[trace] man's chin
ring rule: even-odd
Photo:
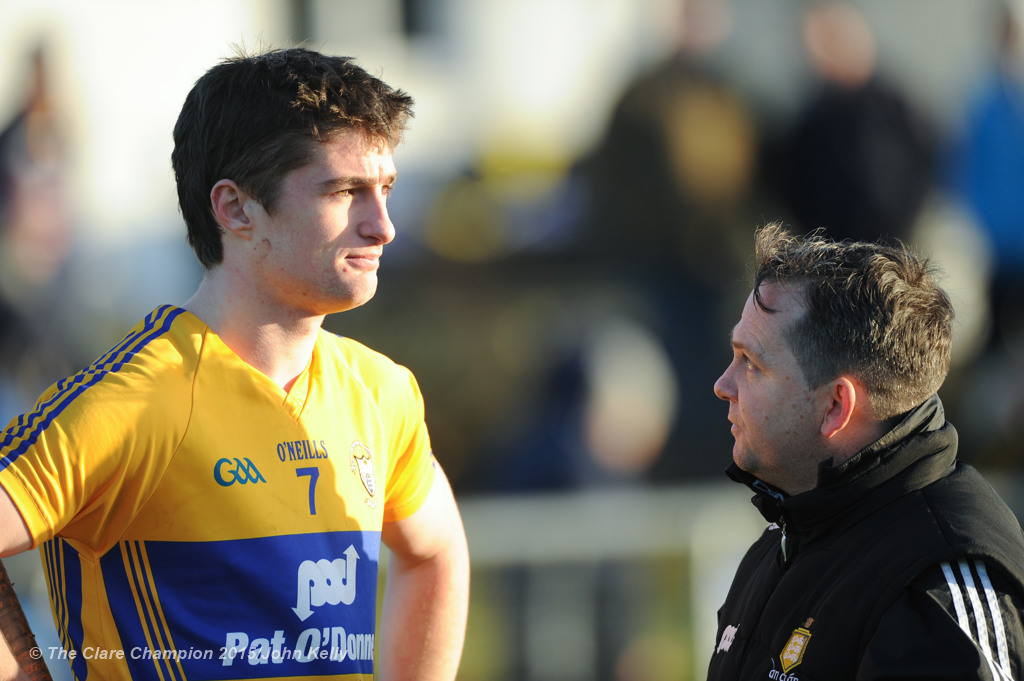
[[[355,309],[362,306],[371,301],[376,292],[376,286],[356,291],[350,291],[345,295],[338,297],[332,306],[331,314],[344,312]]]
[[[738,443],[734,444],[732,455],[733,462],[741,469],[752,474],[756,474],[757,465],[749,451]]]

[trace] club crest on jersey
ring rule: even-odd
[[[796,628],[792,633],[780,655],[780,660],[782,667],[783,673],[787,673],[802,662],[803,657],[812,634],[809,629],[814,620],[810,617],[804,624],[804,626]]]
[[[353,473],[358,475],[368,496],[365,500],[366,505],[371,508],[375,508],[379,505],[375,498],[376,482],[374,470],[373,453],[367,446],[358,441],[353,441],[350,452],[350,468]]]

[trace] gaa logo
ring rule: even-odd
[[[255,465],[247,458],[243,459],[233,458],[235,459],[222,458],[216,462],[213,474],[215,480],[219,485],[227,487],[237,483],[241,484],[267,482]]]

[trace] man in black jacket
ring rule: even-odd
[[[1021,679],[1024,674],[1024,535],[1018,520],[976,470],[956,460],[957,436],[936,393],[948,372],[953,312],[948,296],[936,285],[932,268],[904,247],[827,240],[820,233],[794,238],[776,223],[757,231],[755,285],[732,335],[733,361],[715,384],[716,395],[727,402],[735,442],[729,476],[754,490],[753,503],[770,523],[742,560],[720,615],[708,680],[825,681],[887,679]]]

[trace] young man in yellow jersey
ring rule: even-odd
[[[453,679],[461,652],[468,600],[468,554],[460,516],[445,476],[431,454],[420,393],[412,374],[375,351],[320,329],[326,315],[360,306],[374,295],[382,249],[395,237],[386,202],[397,176],[392,153],[411,114],[412,98],[369,75],[347,58],[328,57],[304,48],[227,59],[208,71],[189,92],[174,130],[173,165],[189,240],[206,270],[199,289],[183,306],[161,305],[89,368],[50,387],[31,412],[12,421],[0,438],[0,553],[8,555],[40,544],[59,635],[76,678],[165,680],[300,678],[326,675],[355,679]],[[377,574],[381,542],[391,550],[378,642],[376,632]],[[9,662],[6,679],[19,673]]]

